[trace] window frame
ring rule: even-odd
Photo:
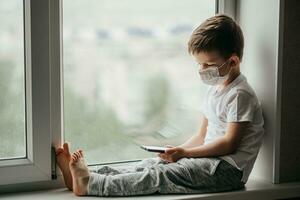
[[[216,0],[216,14],[225,14],[233,18],[234,20],[236,17],[236,8],[237,0]]]
[[[59,24],[56,20],[59,15],[53,11],[60,11],[57,8],[59,0],[23,0],[24,51],[25,95],[25,114],[26,118],[25,122],[26,140],[26,158],[13,158],[0,160],[0,171],[1,175],[0,184],[0,193],[6,185],[10,185],[23,183],[43,181],[48,181],[52,179],[53,171],[53,162],[51,150],[52,139],[56,139],[58,134],[60,135],[59,128],[61,120],[58,116],[60,116],[61,108],[57,106],[61,105],[60,92],[58,89],[57,76],[56,70],[59,69],[57,54],[56,50],[59,49],[57,45],[57,38],[60,38],[56,28]],[[56,134],[50,134],[56,131]]]
[[[27,154],[27,158],[20,159],[0,160],[0,172],[1,176],[0,185],[0,193],[4,192],[19,191],[27,191],[35,189],[41,189],[58,188],[64,186],[62,176],[56,169],[55,154],[53,149],[59,147],[63,140],[63,109],[63,83],[62,48],[62,0],[23,0],[24,20],[25,65],[26,105],[26,139],[27,143],[26,148]],[[235,10],[236,0],[215,0],[216,8],[216,13],[225,13],[235,18]],[[130,160],[123,162],[104,163],[111,164],[130,163],[139,160]]]

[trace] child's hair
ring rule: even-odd
[[[191,54],[205,52],[217,51],[222,57],[227,58],[231,55],[235,53],[241,61],[243,56],[244,40],[243,34],[241,29],[237,23],[231,18],[225,15],[216,15],[208,19],[195,29],[192,34],[188,43],[188,52]]]

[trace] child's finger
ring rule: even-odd
[[[166,154],[172,154],[177,151],[177,148],[175,147],[173,148],[166,149],[165,153],[166,151]]]
[[[165,160],[168,160],[166,155],[165,154],[161,154],[160,157]]]
[[[162,154],[161,155],[160,153],[156,155],[162,160],[164,160]]]

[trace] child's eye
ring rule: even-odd
[[[204,68],[208,68],[214,66],[216,65],[214,64],[209,64],[205,63],[201,64],[202,63],[197,63],[196,67]]]
[[[209,64],[203,63],[205,64],[199,65],[202,66],[203,68],[207,68],[215,65],[212,64]]]
[[[215,66],[215,64],[207,64],[206,66],[208,67]]]

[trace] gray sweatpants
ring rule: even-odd
[[[218,192],[239,189],[244,187],[244,183],[241,182],[242,172],[225,161],[218,158],[183,158],[174,163],[167,163],[158,157],[145,159],[131,166],[118,166],[120,167],[103,166],[95,170],[91,170],[88,185],[87,195],[96,196],[120,196],[145,195],[155,193],[167,194],[176,193],[197,193]]]

